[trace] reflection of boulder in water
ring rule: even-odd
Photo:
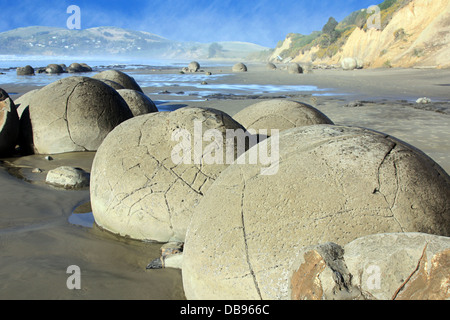
[[[261,175],[262,165],[234,164],[224,170],[195,209],[186,236],[182,269],[184,289],[188,299],[284,299],[287,294],[287,272],[297,252],[303,247],[328,242],[344,245],[362,236],[379,233],[418,232],[446,236],[450,236],[450,176],[431,159],[423,153],[401,141],[384,134],[361,128],[327,125],[315,125],[286,130],[279,135],[279,160],[277,173],[273,175]]]

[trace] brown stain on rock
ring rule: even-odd
[[[424,251],[420,259],[417,267],[397,291],[392,298],[395,300],[445,300],[450,298],[450,248],[434,255],[429,266],[426,251],[426,245]]]
[[[319,276],[326,267],[326,263],[322,256],[317,251],[313,250],[305,253],[304,258],[305,261],[293,275],[291,279],[291,296],[292,300],[322,300],[323,290]]]

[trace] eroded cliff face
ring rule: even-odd
[[[303,63],[311,62],[315,64],[338,64],[344,57],[354,57],[363,60],[365,68],[392,67],[427,67],[450,68],[450,0],[413,0],[395,13],[390,21],[383,30],[354,28],[347,40],[332,57],[317,58],[316,53],[320,50],[319,46],[314,46],[309,50],[301,52],[292,61]],[[276,58],[276,50],[272,58]]]

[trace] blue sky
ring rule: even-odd
[[[66,22],[70,15],[66,11],[69,5],[78,5],[81,10],[81,29],[102,26],[113,26],[142,31],[148,31],[172,40],[205,42],[220,41],[247,41],[274,48],[278,41],[284,39],[287,34],[292,32],[307,34],[322,28],[330,16],[340,21],[353,11],[381,3],[382,0],[269,0],[150,0],[103,0],[97,1],[85,0],[0,0],[2,15],[0,22],[0,32],[16,28],[39,25],[66,28]]]

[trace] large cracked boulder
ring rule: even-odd
[[[446,236],[450,236],[450,176],[425,154],[401,141],[383,134],[368,129],[327,125],[314,125],[284,131],[279,136],[278,145],[273,136],[247,151],[242,157],[252,152],[254,148],[265,142],[270,146],[269,153],[279,154],[273,161],[279,168],[272,174],[264,176],[263,164],[233,164],[223,171],[195,210],[186,236],[183,261],[183,283],[187,299],[280,299],[286,296],[288,271],[296,252],[306,246],[329,242],[344,245],[362,236],[378,233],[419,232]]]
[[[444,300],[450,298],[449,284],[450,276],[450,238],[420,233],[394,233],[392,234],[375,234],[359,238],[343,246],[333,243],[328,243],[302,248],[292,264],[288,278],[289,286],[289,295],[283,298],[298,300]]]
[[[19,118],[13,100],[9,96],[7,92],[0,88],[0,156],[7,156],[14,152],[15,147],[18,140],[19,130]]]
[[[158,111],[157,107],[151,99],[141,92],[135,90],[127,89],[119,89],[117,91],[127,103],[134,116],[138,116],[144,114],[155,112],[159,112]]]
[[[133,116],[128,106],[121,96],[112,88],[100,81],[86,77],[69,77],[57,81],[41,89],[33,94],[29,103],[29,114],[32,131],[32,141],[27,141],[37,154],[51,154],[80,151],[96,151],[109,132],[122,122]]]
[[[259,130],[268,130],[268,136],[273,128],[282,131],[292,128],[317,124],[334,124],[328,117],[318,110],[311,106],[306,104],[294,101],[278,99],[263,101],[252,105],[245,108],[233,116],[234,119],[248,129]]]
[[[141,92],[143,92],[141,88],[137,83],[134,78],[123,72],[118,70],[107,70],[99,73],[93,76],[92,78],[100,80],[104,80],[103,79],[112,81],[117,83],[121,85],[126,89],[130,89],[135,90]]]
[[[136,117],[121,124],[109,134],[98,150],[94,160],[91,172],[91,202],[96,224],[113,233],[139,240],[152,240],[161,242],[174,241],[184,241],[186,231],[192,212],[204,196],[211,184],[228,165],[226,161],[211,161],[212,154],[226,149],[227,142],[234,138],[227,139],[226,130],[245,130],[242,126],[225,113],[213,109],[191,108],[182,108],[172,112],[152,113]],[[213,143],[211,137],[207,135],[212,133],[215,138]],[[203,133],[205,138],[202,149]],[[237,151],[233,147],[232,154]]]

